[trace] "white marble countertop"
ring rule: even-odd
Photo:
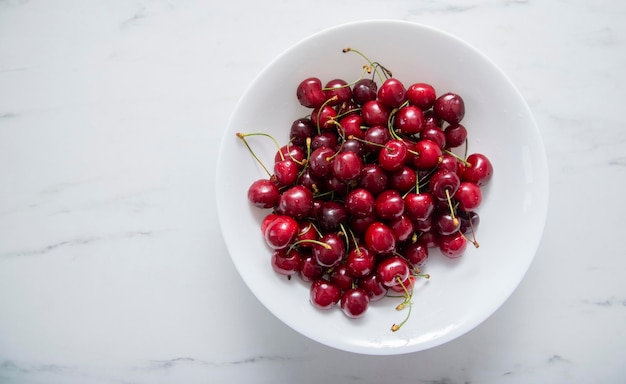
[[[620,383],[626,381],[626,249],[623,245],[626,177],[626,123],[622,114],[626,97],[626,3],[617,0],[591,1],[456,0],[448,1],[316,1],[215,2],[192,0],[76,1],[0,0],[0,383],[215,383],[219,382],[380,383]],[[380,357],[351,354],[320,345],[290,330],[258,303],[238,275],[226,251],[216,220],[214,179],[218,147],[231,112],[246,86],[275,55],[314,32],[343,22],[372,18],[386,18],[416,21],[452,32],[484,52],[510,76],[530,105],[545,140],[550,172],[550,203],[544,236],[535,260],[517,291],[491,318],[463,337],[437,348],[413,354]]]

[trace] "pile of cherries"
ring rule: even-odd
[[[364,315],[370,302],[389,296],[405,298],[397,309],[409,308],[406,318],[391,328],[395,332],[408,320],[416,278],[429,278],[421,272],[429,258],[429,248],[437,248],[448,258],[457,258],[463,254],[469,242],[476,246],[475,231],[479,223],[477,209],[482,203],[482,187],[490,181],[494,170],[490,160],[480,152],[467,155],[467,130],[461,122],[465,114],[464,100],[458,94],[448,93],[437,95],[433,86],[426,83],[414,83],[407,87],[386,68],[355,50],[347,48],[343,52],[356,52],[367,61],[359,78],[351,83],[338,79],[329,80],[323,87],[320,78],[313,77],[303,80],[296,89],[297,100],[309,113],[292,122],[288,144],[282,146],[266,133],[237,133],[255,158],[266,170],[268,177],[253,182],[248,191],[248,200],[256,207],[271,210],[261,223],[261,231],[268,246],[272,249],[271,264],[276,273],[289,276],[297,275],[310,285],[310,301],[317,308],[326,309],[339,306],[348,317],[357,318]],[[252,136],[268,136],[277,146],[272,172],[253,153],[248,139]],[[465,146],[465,156],[456,155],[452,149]]]

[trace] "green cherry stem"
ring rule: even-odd
[[[379,67],[380,65],[373,62],[364,54],[360,51],[349,47],[342,49],[342,52],[346,53],[347,52],[353,52],[359,55],[367,61],[369,65],[375,72],[378,76],[382,84],[384,81],[383,77],[377,69],[378,65]]]
[[[247,136],[252,134],[245,134],[237,132],[236,136],[241,139],[255,160],[258,162],[268,175],[270,178],[272,175],[263,163],[256,155],[250,146],[245,138]]]

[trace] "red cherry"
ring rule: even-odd
[[[321,309],[328,309],[334,307],[339,301],[341,297],[341,291],[338,287],[327,280],[321,278],[316,280],[311,284],[310,291],[310,300],[314,307]]]
[[[467,136],[467,130],[463,125],[459,124],[453,124],[445,128],[444,132],[445,136],[445,140],[447,147],[452,148],[458,147],[465,143]]]
[[[298,232],[299,226],[296,220],[289,216],[283,215],[278,215],[267,227],[265,233],[265,239],[268,246],[273,249],[281,249],[286,247],[292,243]]]
[[[358,280],[357,285],[360,288],[364,289],[370,299],[370,302],[374,302],[380,300],[386,296],[388,291],[388,287],[384,286],[379,280],[377,274],[374,272]]]
[[[336,110],[329,105],[326,104],[314,109],[311,113],[311,119],[313,126],[322,129],[330,129],[335,127],[335,119],[338,115]]]
[[[278,202],[280,198],[280,192],[277,185],[269,179],[260,179],[252,183],[248,189],[247,195],[248,199],[254,206],[265,209],[274,207]]]
[[[363,105],[361,112],[364,119],[365,123],[371,127],[374,126],[386,126],[388,122],[390,112],[387,106],[378,100],[370,100]]]
[[[467,247],[467,239],[458,231],[452,234],[440,236],[438,239],[439,248],[444,255],[449,258],[457,258],[462,256]]]
[[[367,293],[364,289],[360,288],[352,288],[346,291],[345,291],[340,300],[340,306],[345,315],[351,318],[360,318],[365,314],[368,307],[370,299]]]
[[[356,152],[349,151],[337,153],[332,161],[332,170],[335,177],[341,181],[347,181],[355,179],[360,175],[363,164],[361,159]]]
[[[276,181],[282,186],[288,186],[294,184],[297,180],[298,175],[299,171],[299,165],[294,161],[290,159],[286,158],[285,160],[281,160],[274,163],[274,176],[276,177]]]
[[[425,265],[429,257],[429,253],[427,244],[422,240],[411,243],[402,248],[402,254],[413,267],[421,267]]]
[[[380,261],[377,267],[377,274],[380,282],[387,287],[392,287],[399,284],[407,279],[410,274],[410,267],[408,263],[404,258],[397,256],[391,256]]]
[[[324,267],[333,267],[339,264],[345,255],[345,248],[344,241],[336,233],[327,233],[318,240],[326,245],[324,246],[315,242],[312,247],[313,255],[318,263],[319,264]]]
[[[298,273],[300,266],[300,254],[297,250],[293,249],[279,249],[274,251],[271,257],[271,265],[274,271],[280,274],[290,276]]]
[[[353,248],[348,253],[346,263],[346,267],[349,274],[357,278],[366,276],[373,272],[375,265],[376,260],[374,254],[369,251],[366,247],[361,246]]]
[[[405,207],[404,206],[404,202],[402,197],[398,191],[393,189],[389,189],[380,193],[375,199],[374,209],[377,216],[378,217],[383,220],[392,220],[398,218],[403,215]]]
[[[396,243],[395,236],[392,230],[388,226],[381,222],[373,222],[367,229],[363,237],[366,245],[369,249],[377,253],[384,254],[390,253],[395,249]]]
[[[302,280],[306,282],[312,282],[323,277],[324,271],[323,267],[318,264],[314,256],[313,257],[311,254],[301,257],[299,268],[299,275]]]
[[[465,112],[464,100],[457,94],[448,92],[438,97],[435,102],[433,108],[435,115],[444,120],[450,124],[457,124],[463,119]]]
[[[326,96],[322,89],[322,84],[320,79],[313,77],[304,80],[299,84],[296,91],[296,95],[301,105],[310,108],[315,108],[321,106],[326,100]]]
[[[477,184],[470,182],[465,181],[460,183],[459,187],[454,195],[455,200],[459,203],[459,209],[466,211],[473,211],[477,209],[480,205],[482,201],[482,192],[480,188]]]
[[[347,268],[345,263],[341,263],[333,267],[328,277],[329,277],[330,282],[337,286],[343,291],[350,289],[354,285],[354,281],[353,277],[349,272]]]
[[[431,216],[434,211],[434,200],[431,194],[427,192],[420,193],[411,193],[407,194],[404,198],[405,206],[405,212],[407,216],[411,219],[415,221],[421,220],[425,220]]]
[[[352,215],[356,217],[365,217],[369,216],[374,212],[375,198],[371,192],[364,188],[355,188],[347,194],[346,198],[344,202],[347,212]]]
[[[377,96],[377,84],[371,79],[359,79],[354,85],[352,91],[352,97],[355,102],[359,105],[363,105],[367,102],[371,100],[375,100]]]
[[[395,78],[387,78],[378,90],[377,96],[381,103],[390,108],[396,108],[400,106],[407,98],[406,91],[405,87],[401,81]]]
[[[393,232],[396,238],[397,242],[401,242],[405,241],[411,237],[414,233],[415,229],[413,221],[406,216],[402,215],[389,223],[389,226]]]
[[[323,90],[325,94],[326,100],[330,100],[336,96],[336,100],[331,101],[327,104],[334,106],[350,101],[352,97],[352,92],[351,87],[347,86],[347,82],[341,79],[335,79],[328,82],[325,86]]]
[[[423,110],[428,110],[433,106],[436,99],[436,92],[433,86],[429,84],[423,83],[415,83],[410,86],[407,90],[407,97],[411,105],[415,105]]]
[[[405,135],[411,135],[420,133],[424,128],[425,124],[424,115],[421,109],[416,106],[410,105],[399,109],[395,115],[393,124],[395,128]]]
[[[343,130],[344,137],[348,137],[353,136],[359,139],[363,139],[366,131],[361,128],[365,123],[363,117],[359,114],[351,114],[344,117],[339,120],[340,126]]]
[[[493,167],[489,159],[484,155],[479,153],[475,153],[468,156],[466,160],[468,164],[463,170],[461,176],[462,180],[465,181],[472,182],[480,186],[488,184],[493,175]]]
[[[386,142],[383,148],[380,149],[378,159],[380,166],[384,169],[388,171],[393,171],[398,170],[404,165],[407,154],[407,148],[404,142],[400,140],[393,139]]]
[[[297,218],[302,218],[309,215],[313,207],[313,193],[307,188],[300,185],[295,185],[281,193],[278,204],[276,209],[282,214]]]
[[[413,165],[417,168],[421,170],[428,170],[432,169],[437,166],[441,159],[442,155],[442,151],[440,146],[434,141],[425,139],[419,141],[415,144],[414,149],[418,154],[413,158]]]

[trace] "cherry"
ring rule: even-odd
[[[435,219],[435,227],[438,234],[443,235],[449,235],[456,232],[460,229],[460,221],[454,216],[450,213],[446,212],[440,212]]]
[[[371,215],[374,211],[375,199],[372,193],[368,190],[364,188],[355,188],[348,193],[345,199],[344,204],[346,209],[348,213],[356,217],[366,217]]]
[[[454,148],[460,146],[465,143],[467,136],[467,129],[462,125],[457,123],[452,125],[447,126],[444,130],[446,146],[450,148]]]
[[[368,294],[364,289],[360,288],[351,288],[343,293],[340,300],[340,306],[345,315],[351,318],[358,318],[362,317],[365,313],[369,305],[370,300]]]
[[[374,209],[377,216],[378,217],[383,220],[392,220],[398,218],[404,214],[404,202],[402,197],[398,191],[393,189],[387,189],[376,196],[375,201]]]
[[[407,90],[407,97],[409,104],[414,105],[424,110],[428,110],[433,106],[436,99],[436,92],[432,85],[424,83],[416,83],[409,86]]]
[[[312,282],[323,277],[324,272],[324,268],[318,264],[314,256],[308,254],[301,257],[300,261],[299,270],[299,275],[302,280],[306,282]]]
[[[321,106],[314,109],[311,113],[311,120],[314,127],[321,129],[329,129],[335,127],[335,120],[338,115],[336,110],[329,105],[325,104]]]
[[[432,109],[428,110],[425,110],[424,115],[425,124],[425,128],[439,128],[441,129],[443,124],[443,120],[437,116],[435,114]]]
[[[473,211],[477,209],[480,205],[482,201],[482,192],[479,186],[472,182],[463,181],[460,184],[454,196],[459,205],[459,209],[466,211]]]
[[[365,155],[365,151],[364,144],[360,141],[353,139],[348,139],[343,142],[343,144],[340,148],[340,152],[346,152],[348,151],[356,153],[359,157],[361,157]]]
[[[283,186],[287,186],[291,185],[295,183],[298,177],[299,171],[299,166],[293,159],[287,158],[274,163],[274,175],[278,183]]]
[[[402,216],[393,220],[389,223],[389,226],[393,232],[396,238],[397,242],[401,242],[406,240],[410,238],[414,233],[415,228],[413,221],[403,214]]]
[[[479,153],[469,154],[466,160],[467,164],[462,172],[461,177],[464,181],[472,182],[480,186],[487,185],[493,176],[493,167],[489,159],[484,155]]]
[[[314,136],[311,141],[311,149],[314,150],[321,147],[327,147],[333,149],[339,145],[339,138],[336,132],[330,131],[324,131]]]
[[[403,141],[393,139],[386,142],[383,148],[380,149],[378,156],[378,162],[382,168],[388,171],[392,171],[399,170],[403,166],[408,153],[406,145]]]
[[[429,182],[431,194],[437,199],[441,201],[446,201],[453,196],[456,192],[460,184],[460,180],[458,175],[456,173],[442,170],[434,173]]]
[[[400,169],[393,172],[389,174],[389,187],[403,193],[407,192],[415,186],[417,179],[416,173],[411,167],[404,165]]]
[[[384,286],[379,280],[377,274],[374,272],[358,280],[357,285],[360,288],[364,289],[366,293],[370,299],[370,302],[374,302],[380,300],[386,296],[388,291],[388,287]]]
[[[358,278],[368,275],[374,271],[376,260],[375,255],[366,248],[367,247],[359,246],[351,249],[347,256],[346,263],[347,272],[352,276]]]
[[[398,110],[394,117],[393,126],[403,134],[408,135],[418,134],[424,129],[425,121],[423,111],[419,107],[410,105]]]
[[[410,243],[402,248],[402,254],[407,260],[414,268],[418,268],[424,266],[427,262],[429,257],[429,253],[427,244],[422,240],[418,240],[418,241]]]
[[[343,291],[349,290],[353,286],[354,282],[353,277],[349,272],[345,263],[340,263],[332,268],[328,276],[331,283],[332,283],[338,287]]]
[[[321,278],[316,280],[311,284],[310,291],[310,301],[313,305],[315,307],[319,309],[328,309],[334,307],[339,301],[341,297],[341,290],[335,285],[325,279]]]
[[[363,166],[361,173],[361,177],[359,182],[359,186],[364,188],[371,192],[373,195],[377,195],[388,187],[388,182],[389,176],[380,166],[376,164],[371,163]]]
[[[273,252],[271,259],[271,265],[274,271],[280,274],[290,276],[298,273],[300,269],[300,265],[301,257],[299,252],[295,249],[278,249]]]
[[[474,211],[469,212],[463,211],[459,211],[458,216],[461,222],[460,227],[460,231],[465,234],[476,231],[480,223],[480,217],[478,213]]]
[[[441,161],[442,153],[441,147],[435,142],[431,140],[424,139],[417,142],[414,148],[417,154],[413,159],[413,165],[417,168],[423,170],[429,170],[435,167]]]
[[[352,97],[355,102],[359,105],[363,105],[367,102],[376,99],[377,95],[377,83],[370,79],[359,79],[354,85],[352,91]]]
[[[371,100],[363,104],[361,112],[364,119],[365,123],[371,127],[374,126],[385,126],[387,125],[390,113],[388,107],[378,100]]]
[[[395,236],[392,230],[388,226],[381,222],[374,222],[367,228],[363,237],[366,246],[373,251],[380,254],[386,254],[392,252],[395,248],[396,245]]]
[[[264,235],[267,228],[272,221],[280,215],[276,213],[272,212],[272,213],[267,214],[263,219],[260,226],[261,232]]]
[[[410,274],[410,267],[407,261],[403,258],[399,256],[391,256],[380,261],[377,267],[376,273],[380,282],[387,287],[392,287],[399,284],[407,279]]]
[[[339,120],[339,124],[343,132],[343,137],[348,137],[353,136],[359,139],[363,139],[365,135],[365,130],[361,128],[364,124],[364,118],[359,114],[351,114],[344,117]]]
[[[280,198],[280,192],[278,187],[275,183],[268,179],[260,179],[253,182],[248,189],[247,195],[248,199],[254,206],[265,209],[274,207],[278,202]]]
[[[385,126],[381,125],[377,125],[371,127],[367,129],[364,135],[364,141],[366,150],[372,153],[377,153],[383,148],[385,143],[392,139],[389,129]]]
[[[343,258],[345,253],[345,246],[343,240],[335,233],[327,233],[319,239],[319,243],[314,243],[312,247],[312,253],[318,263],[323,267],[332,267],[339,264]]]
[[[458,231],[452,234],[439,236],[438,241],[439,247],[443,255],[449,258],[457,258],[462,256],[467,246],[467,240],[461,232]]]
[[[463,119],[465,112],[464,100],[458,95],[454,93],[448,92],[438,97],[435,102],[433,108],[434,114],[450,124],[458,124]]]
[[[416,230],[420,232],[430,232],[433,226],[433,218],[434,217],[430,216],[425,219],[419,220],[415,220],[414,222]]]
[[[411,293],[414,287],[416,279],[416,277],[410,274],[405,280],[398,284],[391,287],[389,289],[395,292],[407,294],[407,292]]]
[[[297,181],[298,185],[301,185],[306,187],[312,191],[317,192],[322,185],[322,180],[316,175],[314,175],[309,167],[306,167],[302,172],[299,177]]]
[[[337,231],[340,227],[347,219],[347,211],[345,205],[336,201],[324,201],[319,208],[316,215],[319,227],[325,232],[333,231]]]
[[[273,249],[281,249],[286,247],[291,244],[292,241],[296,236],[299,230],[299,226],[296,220],[289,216],[283,215],[279,215],[270,222],[265,231],[265,240],[268,246]]]
[[[337,153],[332,161],[332,171],[334,176],[341,181],[347,181],[355,179],[360,175],[363,164],[361,159],[356,152],[349,151]]]
[[[437,167],[438,170],[443,170],[452,172],[456,173],[460,176],[461,167],[461,163],[457,157],[446,153],[443,154],[440,162]]]
[[[425,220],[430,217],[434,211],[434,201],[433,197],[430,193],[426,192],[420,193],[411,193],[407,194],[404,198],[405,208],[405,212],[408,217],[414,221]]]
[[[311,77],[304,80],[298,85],[296,93],[297,98],[301,105],[310,108],[315,108],[321,106],[326,100],[326,96],[322,88],[322,84],[320,78]]]
[[[419,241],[421,242],[429,248],[433,248],[438,247],[438,235],[433,231],[423,231],[419,237]]]
[[[276,153],[274,157],[274,163],[286,159],[291,159],[297,163],[301,163],[305,160],[305,155],[302,149],[295,145],[288,144],[281,147]]]
[[[441,129],[437,127],[425,127],[420,134],[420,138],[423,140],[429,140],[435,142],[441,149],[445,148],[447,144],[445,132]]]
[[[362,236],[366,230],[373,222],[377,221],[377,219],[373,213],[372,215],[363,217],[358,217],[354,216],[348,219],[348,224],[350,229],[354,235],[358,236]]]
[[[332,100],[328,104],[333,106],[350,101],[352,97],[352,91],[347,82],[341,79],[335,79],[328,82],[323,89],[325,96],[327,100]],[[332,97],[336,96],[336,98]]]
[[[326,177],[331,171],[331,165],[332,157],[335,153],[334,150],[328,147],[321,147],[314,150],[311,154],[308,161],[309,167],[311,171],[315,175],[319,177]]]
[[[377,95],[381,103],[388,107],[392,108],[396,108],[400,106],[407,98],[406,91],[405,87],[401,81],[395,78],[387,78],[378,90]]]
[[[289,137],[291,142],[294,146],[306,146],[306,139],[314,136],[315,132],[315,128],[310,119],[308,118],[299,118],[294,120],[291,126],[290,133]]]
[[[313,193],[307,188],[300,185],[296,185],[286,190],[281,193],[276,210],[282,214],[297,218],[302,218],[308,216],[313,207]]]

